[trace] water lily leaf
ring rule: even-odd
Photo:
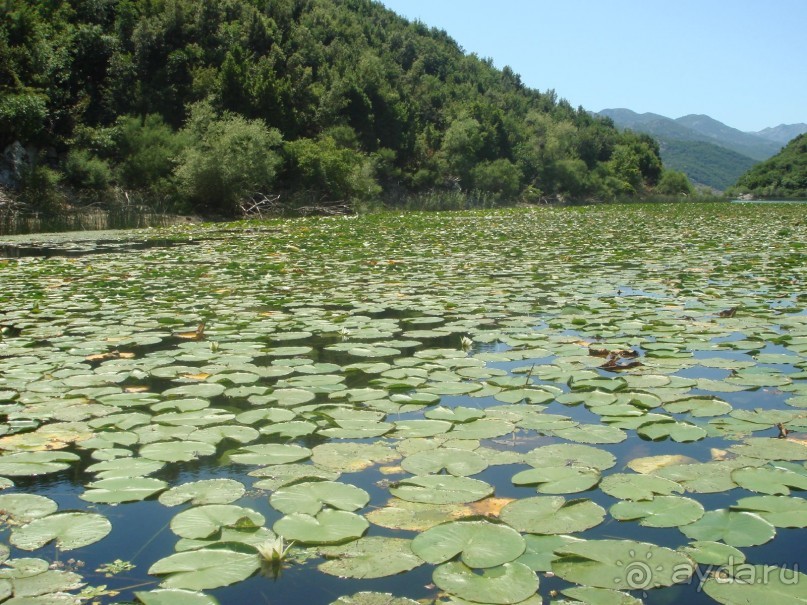
[[[99,462],[89,466],[85,470],[91,473],[95,473],[99,479],[103,479],[129,477],[138,477],[150,474],[159,470],[165,466],[163,462],[141,458],[134,458],[128,457],[124,459],[116,459]]]
[[[182,538],[178,540],[174,548],[176,552],[180,552],[205,548],[218,548],[227,543],[235,543],[249,545],[255,548],[262,546],[277,539],[276,534],[266,527],[243,527],[233,528],[223,527],[221,531],[213,534],[212,538],[208,539],[196,539]]]
[[[69,468],[70,464],[80,458],[76,455],[68,452],[46,451],[33,451],[31,452],[20,452],[0,456],[0,475],[9,476],[34,476],[53,473]]]
[[[630,460],[627,464],[628,468],[638,473],[647,474],[669,466],[675,466],[689,464],[698,462],[696,459],[682,455],[659,455],[657,456],[640,457]]]
[[[638,427],[637,432],[641,437],[654,441],[662,440],[669,438],[677,442],[688,442],[697,441],[706,437],[707,432],[702,428],[689,423],[677,421],[671,419],[668,421],[657,421],[644,424]]]
[[[244,485],[232,479],[222,478],[196,481],[176,486],[160,494],[158,501],[165,506],[175,506],[188,502],[195,506],[210,504],[230,504],[244,495],[245,491]]]
[[[469,516],[473,514],[471,510],[455,504],[433,504],[407,501],[392,497],[385,506],[377,508],[367,513],[366,518],[372,523],[385,528],[413,531],[423,531],[440,524],[464,516]]]
[[[24,603],[32,600],[36,602],[38,596],[43,602],[47,602],[51,595],[63,594],[68,591],[75,590],[85,585],[81,576],[73,572],[58,570],[47,570],[40,573],[15,577],[12,581],[14,595],[14,599],[5,602],[12,602]]]
[[[370,500],[369,494],[364,490],[349,484],[332,481],[312,481],[310,482],[298,483],[280,489],[272,494],[270,498],[270,504],[281,513],[288,514],[294,512],[316,515],[326,505],[340,510],[353,511],[364,507]]]
[[[483,418],[464,423],[456,424],[447,436],[452,439],[490,439],[506,435],[513,432],[515,428],[513,424],[505,420],[493,418]]]
[[[422,560],[411,551],[410,540],[398,538],[372,536],[358,539],[345,545],[320,547],[318,552],[326,557],[327,561],[318,565],[318,569],[327,574],[344,578],[371,579],[391,576],[411,570],[423,564]]]
[[[401,597],[395,597],[388,593],[366,592],[361,592],[348,596],[343,596],[329,605],[418,605],[417,601]]]
[[[676,414],[687,413],[694,417],[705,417],[720,416],[728,413],[732,410],[732,406],[728,403],[715,397],[703,396],[705,397],[690,397],[669,402],[663,404],[664,409],[668,412]]]
[[[657,496],[650,500],[630,501],[621,501],[612,506],[609,511],[612,517],[622,521],[631,520],[639,520],[640,525],[648,527],[674,527],[689,524],[701,518],[704,513],[704,508],[700,503],[692,499],[678,496]]]
[[[312,460],[317,466],[332,470],[344,472],[355,472],[363,470],[377,464],[393,462],[401,457],[395,450],[379,443],[326,443],[313,448]]]
[[[753,496],[740,499],[731,509],[733,510],[750,512],[758,515],[776,527],[786,528],[790,527],[801,528],[807,527],[807,501],[803,497],[769,496]]]
[[[743,488],[765,494],[774,495],[789,495],[791,488],[799,490],[807,490],[807,473],[799,473],[783,468],[767,466],[747,467],[736,469],[731,472],[731,479],[738,485]]]
[[[261,468],[251,471],[248,475],[263,478],[253,484],[253,488],[274,491],[284,486],[303,480],[322,480],[335,481],[342,475],[337,471],[327,470],[311,464],[289,463],[291,464],[274,465]]]
[[[728,576],[723,575],[709,578],[704,582],[702,588],[704,592],[716,601],[725,605],[744,605],[750,603],[772,602],[776,603],[799,604],[807,603],[807,576],[795,569],[766,565],[744,565],[728,570]]]
[[[193,507],[183,511],[174,516],[170,523],[171,530],[180,537],[192,539],[207,539],[223,528],[249,528],[263,525],[265,521],[263,515],[251,509],[230,504],[213,504]]]
[[[687,537],[697,540],[722,541],[730,546],[741,547],[754,546],[766,543],[772,539],[776,533],[775,527],[760,516],[754,513],[724,509],[720,509],[706,512],[701,519],[691,524],[679,528]]]
[[[239,449],[229,455],[229,459],[239,464],[262,465],[277,465],[296,462],[309,458],[312,454],[312,450],[301,446],[290,444],[264,444],[260,445],[248,446]]]
[[[193,591],[217,588],[245,580],[260,568],[260,558],[256,553],[235,551],[228,548],[210,548],[176,553],[159,560],[150,567],[148,573],[154,575],[168,575],[160,584],[167,588],[187,589]]]
[[[600,480],[600,471],[589,467],[573,466],[536,468],[522,471],[513,476],[512,480],[515,485],[535,485],[538,492],[546,494],[555,494],[574,493],[584,491],[596,485]]]
[[[670,495],[684,492],[684,488],[674,481],[653,475],[621,473],[616,473],[607,476],[600,482],[600,489],[605,493],[621,500],[651,500],[658,495]]]
[[[766,438],[749,438],[742,444],[730,447],[729,450],[737,455],[766,460],[780,460],[784,461],[797,460],[807,460],[807,445],[786,439]]]
[[[518,562],[523,563],[535,571],[542,571],[546,572],[551,570],[551,563],[556,557],[554,551],[571,542],[581,541],[581,539],[566,535],[542,535],[528,534],[524,536],[526,547],[526,551],[518,558]]]
[[[587,587],[575,587],[560,591],[564,595],[573,598],[576,602],[580,602],[589,605],[642,605],[643,600],[633,597],[627,593],[603,588]]]
[[[614,426],[593,424],[579,424],[577,426],[553,430],[552,433],[558,437],[579,443],[600,444],[620,443],[627,438],[627,434],[622,430]]]
[[[306,544],[337,544],[361,537],[370,524],[363,517],[351,512],[329,509],[324,509],[316,517],[300,513],[293,513],[283,517],[274,524],[273,531],[288,540],[293,540]]]
[[[525,462],[536,468],[548,467],[558,467],[573,465],[601,470],[609,469],[616,464],[616,458],[610,453],[604,450],[586,445],[566,444],[554,444],[533,449],[525,455]]]
[[[38,518],[47,516],[57,511],[58,507],[57,503],[51,499],[40,495],[19,493],[5,494],[0,495],[0,514],[10,517],[16,523],[21,524],[26,523]]]
[[[745,557],[744,553],[736,548],[719,542],[709,541],[694,541],[689,544],[678,549],[697,563],[703,565],[711,565],[715,566],[732,565],[745,562]]]
[[[23,550],[35,550],[54,540],[59,550],[71,550],[92,544],[102,539],[111,531],[112,525],[104,516],[94,513],[72,512],[54,514],[34,520],[28,524],[14,529],[11,534],[10,539],[11,544]]]
[[[444,475],[427,475],[414,477],[398,482],[395,486],[390,488],[390,492],[398,498],[415,502],[441,504],[474,502],[492,494],[494,490],[492,486],[485,482],[467,477]]]
[[[189,461],[194,460],[202,456],[214,454],[216,450],[214,445],[207,443],[195,441],[163,441],[146,444],[140,448],[140,456],[148,459],[166,462],[170,462]]]
[[[433,581],[437,586],[451,595],[478,603],[500,604],[504,605],[518,603],[525,600],[537,591],[539,584],[538,576],[528,566],[515,562],[506,563],[500,566],[486,569],[480,574],[460,562],[448,562],[437,567],[433,574]]]
[[[213,597],[199,592],[177,589],[156,589],[148,592],[142,591],[136,591],[135,595],[143,605],[219,605],[219,601]]]
[[[685,554],[652,544],[628,540],[608,540],[591,540],[570,543],[556,550],[558,557],[552,564],[552,571],[558,576],[568,581],[594,587],[621,590],[645,590],[687,581],[695,570],[694,564]]]
[[[592,501],[583,499],[567,501],[561,496],[539,496],[513,501],[502,509],[500,517],[506,523],[519,531],[537,534],[567,534],[582,531],[599,525],[604,518],[607,511]]]
[[[123,477],[121,478],[110,478],[92,482],[87,485],[87,491],[80,495],[81,499],[96,503],[108,503],[113,504],[143,500],[167,487],[167,482],[158,479],[142,477]]]
[[[675,465],[659,469],[654,475],[672,480],[682,485],[686,491],[694,493],[719,493],[734,489],[736,485],[731,478],[731,474],[737,466],[737,460],[726,460],[695,464]]]
[[[444,469],[450,474],[456,476],[468,476],[476,474],[488,468],[489,464],[486,459],[473,451],[450,448],[437,448],[416,453],[406,457],[401,463],[401,467],[406,471],[415,475],[437,474]]]
[[[479,419],[485,417],[485,411],[477,408],[471,408],[462,406],[458,406],[454,408],[450,408],[439,406],[425,412],[425,417],[429,419],[442,420],[454,423],[463,423]]]
[[[240,443],[248,443],[257,439],[260,433],[256,430],[250,427],[235,425],[224,425],[220,426],[212,426],[195,430],[187,436],[190,441],[206,442],[215,445],[226,439],[230,439]]]
[[[495,524],[488,521],[458,521],[435,526],[416,536],[411,546],[413,552],[428,563],[437,564],[446,562],[459,554],[463,563],[474,568],[486,568],[493,567],[515,560],[525,551],[526,545],[522,536],[516,531],[505,525]]]
[[[403,420],[394,422],[396,431],[393,436],[401,439],[423,437],[428,437],[445,433],[449,431],[454,426],[451,422],[443,420],[435,420],[414,419],[410,420]]]

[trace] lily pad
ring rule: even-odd
[[[354,511],[363,507],[369,502],[370,496],[362,489],[349,484],[332,481],[309,481],[288,486],[275,491],[270,498],[270,504],[281,513],[288,514],[294,512],[316,515],[326,505],[336,509],[347,511]]]
[[[788,604],[801,604],[807,602],[807,576],[795,569],[766,565],[743,565],[727,569],[728,574],[709,578],[704,582],[702,588],[704,592],[716,601],[725,605],[744,605],[750,603],[762,603],[766,602]]]
[[[168,588],[195,590],[215,589],[245,580],[260,568],[260,558],[255,552],[242,552],[225,548],[202,549],[176,553],[162,559],[153,564],[147,572],[153,575],[167,575],[160,585]]]
[[[538,492],[545,494],[559,494],[580,492],[590,489],[600,481],[600,472],[596,469],[579,466],[569,466],[555,467],[550,466],[541,468],[536,468],[522,471],[513,476],[512,480],[515,485],[535,485]]]
[[[476,474],[486,469],[489,463],[486,459],[473,451],[450,448],[439,448],[432,450],[422,451],[406,457],[401,463],[403,469],[415,475],[422,475],[438,473],[444,469],[450,474],[456,476],[468,476]]]
[[[175,506],[188,502],[195,506],[210,504],[230,504],[245,494],[245,487],[239,482],[232,479],[221,478],[196,481],[176,486],[160,494],[158,501],[165,506]]]
[[[337,544],[361,537],[370,524],[362,517],[351,512],[329,509],[325,509],[315,516],[299,513],[293,513],[283,517],[274,524],[273,530],[286,539],[308,544]]]
[[[650,527],[675,527],[690,524],[701,518],[704,513],[704,508],[700,503],[692,499],[678,496],[657,496],[649,500],[629,501],[622,501],[612,506],[609,511],[612,517],[622,521],[631,520],[639,520],[640,525]]]
[[[486,569],[480,574],[460,562],[448,562],[437,567],[433,574],[433,581],[440,588],[451,595],[474,602],[505,605],[518,603],[525,600],[537,591],[539,584],[538,576],[527,566],[516,562],[506,563],[500,566]]]
[[[415,477],[398,482],[395,486],[390,488],[390,492],[400,499],[415,502],[441,504],[474,502],[492,494],[494,490],[492,486],[485,482],[467,477],[460,477],[445,475],[427,475]]]
[[[515,560],[524,552],[526,545],[521,535],[510,527],[485,521],[457,521],[436,526],[416,536],[411,546],[413,552],[427,562],[434,564],[443,563],[458,555],[467,566],[475,568],[486,568],[493,567]]]
[[[679,552],[652,544],[628,540],[591,540],[570,543],[556,550],[558,557],[552,564],[552,571],[558,576],[568,581],[594,587],[621,590],[646,590],[688,581],[695,570],[695,565],[687,556]]]
[[[57,503],[51,499],[40,495],[20,493],[4,494],[0,495],[0,514],[10,517],[14,522],[19,524],[26,523],[38,518],[47,516],[57,511],[58,507]]]
[[[517,500],[505,506],[501,512],[501,520],[519,531],[537,534],[566,534],[578,532],[597,526],[603,521],[606,511],[596,503],[585,499],[567,501],[561,496],[540,496]]]
[[[623,500],[651,500],[658,495],[670,495],[684,492],[684,488],[674,481],[653,475],[622,473],[616,473],[607,476],[600,482],[600,488],[604,493]]]
[[[743,547],[761,545],[773,539],[776,533],[775,527],[756,513],[723,509],[706,512],[701,519],[691,524],[678,528],[688,537],[695,540],[722,541],[730,546]]]
[[[154,494],[163,490],[167,487],[167,482],[158,479],[143,477],[124,477],[104,479],[87,484],[87,490],[79,496],[84,500],[96,503],[108,503],[113,504],[143,500]]]
[[[265,521],[263,515],[251,509],[230,504],[212,504],[203,506],[196,506],[180,512],[171,520],[170,525],[171,530],[180,537],[192,539],[206,539],[225,527],[234,528],[249,528],[263,525]]]
[[[391,576],[411,570],[423,564],[422,560],[412,552],[410,545],[411,541],[406,539],[376,536],[362,538],[341,546],[319,547],[318,552],[326,557],[327,561],[318,565],[318,570],[333,576],[361,579],[371,579]]]
[[[26,525],[14,529],[11,534],[10,539],[11,544],[23,550],[35,550],[53,541],[60,550],[72,550],[95,543],[105,537],[112,530],[112,525],[104,516],[94,513],[72,512],[63,512],[36,519]]]

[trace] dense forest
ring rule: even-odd
[[[543,92],[526,87],[510,68],[496,69],[491,60],[467,54],[443,31],[405,20],[372,0],[42,0],[0,0],[0,151],[0,200],[15,200],[42,211],[79,203],[102,203],[126,197],[173,210],[236,214],[251,200],[278,200],[282,204],[383,201],[392,205],[412,196],[459,192],[468,199],[536,201],[550,199],[611,199],[655,192],[673,194],[690,191],[684,175],[663,172],[657,143],[648,135],[617,131],[611,121],[572,107],[550,90]]]
[[[740,178],[738,182],[728,193],[732,195],[748,195],[759,198],[807,199],[807,134],[802,134],[795,138],[783,148],[781,152],[768,160],[756,165]]]

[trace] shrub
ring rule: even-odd
[[[112,180],[112,172],[107,162],[82,149],[75,149],[70,151],[62,165],[62,169],[68,183],[79,189],[89,189],[97,191],[108,189]]]

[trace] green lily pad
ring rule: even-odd
[[[392,494],[401,499],[416,502],[440,504],[473,502],[479,500],[493,493],[493,487],[485,482],[471,478],[446,475],[427,475],[414,477],[400,481],[394,487],[389,488]]]
[[[366,491],[350,484],[331,481],[309,481],[288,486],[275,491],[270,498],[270,504],[281,513],[288,514],[294,512],[316,515],[326,505],[336,509],[347,511],[354,511],[363,507],[369,502],[370,498]]]
[[[59,550],[72,550],[95,543],[105,537],[112,530],[112,525],[104,516],[94,513],[72,512],[63,512],[36,519],[26,525],[13,529],[10,539],[11,544],[23,550],[35,550],[53,541]]]
[[[564,595],[573,598],[576,602],[580,602],[589,605],[642,605],[643,600],[633,597],[627,593],[609,589],[590,587],[575,587],[560,591]]]
[[[410,545],[411,541],[406,539],[376,536],[359,538],[345,545],[320,547],[319,552],[326,557],[327,561],[318,565],[318,570],[333,576],[361,579],[371,579],[391,576],[411,570],[423,564],[422,560],[412,552]]]
[[[401,463],[403,469],[415,475],[422,475],[439,473],[444,469],[450,474],[456,476],[468,476],[476,474],[488,468],[489,464],[486,459],[473,451],[450,448],[437,448],[416,453],[406,457]]]
[[[612,517],[622,521],[633,520],[639,520],[640,525],[650,527],[676,527],[695,522],[703,516],[704,508],[700,503],[692,499],[678,496],[657,496],[649,500],[629,501],[621,501],[612,506],[609,511]]]
[[[570,543],[556,550],[558,557],[552,564],[552,571],[558,576],[568,581],[594,587],[621,590],[645,590],[688,581],[695,569],[694,563],[685,555],[670,549],[652,544],[628,540],[591,540]]]
[[[389,593],[367,592],[360,592],[353,595],[343,596],[329,605],[418,605],[418,602],[404,597],[395,597]]]
[[[337,544],[361,537],[370,524],[362,517],[351,512],[329,509],[325,509],[315,516],[299,513],[293,513],[283,517],[274,524],[273,530],[287,540],[292,540],[306,544]]]
[[[533,449],[525,455],[525,462],[536,468],[549,467],[560,467],[572,465],[597,469],[601,471],[609,469],[616,464],[616,459],[611,453],[604,450],[586,445],[566,444],[554,444]]]
[[[651,500],[658,495],[666,496],[684,492],[684,488],[674,481],[653,475],[622,473],[616,473],[607,476],[600,482],[600,488],[604,493],[623,500]]]
[[[762,603],[767,602],[787,604],[802,604],[807,602],[807,576],[795,569],[766,565],[744,565],[727,569],[729,575],[722,575],[706,579],[702,587],[703,591],[716,601],[725,605],[744,605],[750,603]]]
[[[160,494],[158,501],[165,506],[175,506],[188,502],[195,506],[210,504],[230,504],[245,494],[245,487],[239,482],[232,479],[221,478],[196,481],[176,486]]]
[[[313,448],[312,460],[317,466],[327,469],[343,472],[357,472],[379,463],[387,463],[399,459],[400,455],[394,450],[380,443],[326,443]]]
[[[561,496],[539,496],[517,500],[508,504],[502,509],[500,517],[506,523],[519,531],[537,534],[566,534],[578,532],[597,526],[603,521],[606,511],[601,507],[592,501],[583,499],[567,501]]]
[[[765,494],[774,495],[789,495],[791,489],[807,490],[807,473],[797,473],[785,468],[780,468],[769,466],[749,467],[736,469],[731,472],[731,479],[738,485],[743,488]]]
[[[168,588],[198,590],[212,589],[230,585],[245,580],[260,568],[260,558],[256,553],[235,551],[228,548],[218,548],[216,549],[202,549],[176,553],[159,560],[150,567],[148,573],[154,575],[167,575],[160,585]]]
[[[292,444],[264,444],[262,445],[246,446],[228,455],[229,459],[239,464],[260,465],[276,465],[297,462],[309,458],[312,454],[312,450],[304,447]]]
[[[219,605],[219,602],[213,597],[199,592],[180,589],[156,589],[151,591],[135,591],[135,595],[143,605]]]
[[[34,476],[53,473],[69,468],[70,464],[78,460],[78,456],[69,452],[49,451],[33,451],[8,454],[0,456],[0,475],[9,476]]]
[[[737,455],[766,460],[780,460],[784,461],[797,460],[807,460],[807,446],[800,443],[785,439],[767,438],[749,438],[742,444],[730,447],[729,450]]]
[[[424,531],[435,526],[455,519],[458,512],[458,505],[452,504],[433,504],[407,501],[396,498],[392,498],[386,505],[367,512],[366,518],[372,523],[379,526],[393,529],[415,531]]]
[[[515,560],[524,552],[526,545],[521,535],[510,527],[485,521],[458,521],[435,526],[416,536],[411,546],[413,552],[428,563],[436,564],[443,563],[459,554],[463,563],[472,568],[486,568],[493,567]]]
[[[191,461],[203,456],[214,454],[216,450],[215,446],[208,443],[192,441],[164,441],[146,444],[140,448],[140,455],[144,458],[159,461],[168,462]]]
[[[677,421],[671,419],[668,421],[657,421],[644,424],[638,427],[637,432],[641,437],[654,441],[662,440],[668,438],[680,443],[697,441],[706,437],[707,433],[705,429],[689,423]]]
[[[596,469],[579,466],[571,466],[553,467],[548,467],[529,469],[518,473],[512,477],[512,482],[516,485],[535,485],[538,492],[545,494],[559,494],[580,492],[590,489],[600,481],[600,472]]]
[[[180,537],[192,539],[206,539],[225,527],[234,528],[249,528],[263,525],[265,521],[263,515],[251,509],[230,504],[210,504],[212,505],[196,506],[180,512],[171,520],[170,525],[171,530]]]
[[[433,574],[433,581],[440,588],[451,595],[478,603],[485,603],[506,605],[518,603],[525,600],[536,592],[539,586],[539,578],[528,566],[515,562],[506,563],[500,566],[486,569],[480,574],[460,562],[448,562],[437,567]]]
[[[754,546],[763,544],[773,539],[776,533],[775,527],[756,513],[723,509],[706,512],[701,519],[691,524],[678,528],[688,537],[695,540],[722,541],[730,546],[741,547]]]
[[[163,490],[167,487],[167,482],[158,479],[143,477],[124,477],[104,479],[87,484],[87,490],[79,496],[84,500],[96,503],[109,503],[113,504],[143,500],[154,494]]]
[[[0,495],[0,514],[8,516],[16,523],[23,524],[38,518],[45,517],[57,511],[58,507],[57,503],[51,499],[40,495],[19,493],[5,494]]]
[[[738,549],[728,545],[719,542],[709,541],[695,541],[678,549],[689,557],[698,564],[705,565],[722,566],[726,565],[731,566],[745,561],[745,555]]]
[[[750,512],[758,515],[776,527],[789,528],[787,527],[802,528],[807,527],[807,501],[802,497],[776,496],[768,495],[766,496],[753,496],[740,499],[731,509],[733,510]]]
[[[556,557],[554,551],[571,542],[581,541],[582,539],[566,535],[544,535],[526,534],[524,538],[526,546],[525,552],[518,558],[518,562],[523,563],[535,571],[547,572],[551,570],[551,563]]]

